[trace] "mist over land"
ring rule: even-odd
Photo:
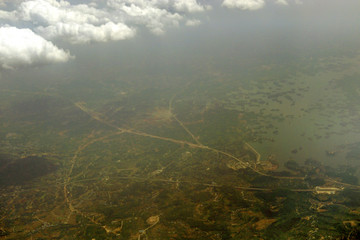
[[[28,1],[5,1],[0,1],[0,165],[1,209],[0,234],[8,239],[26,239],[48,237],[63,239],[90,239],[314,239],[358,239],[359,204],[360,116],[358,103],[360,99],[360,16],[360,3],[354,0],[338,1],[266,1],[258,0],[240,1],[148,1],[112,0],[101,2],[36,0]]]

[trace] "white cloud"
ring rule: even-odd
[[[175,9],[179,11],[190,12],[201,12],[205,11],[205,10],[210,8],[209,6],[205,6],[201,5],[195,0],[175,0],[177,1],[173,1]]]
[[[279,5],[284,5],[284,6],[288,5],[288,4],[287,0],[276,0],[275,3]]]
[[[132,24],[140,25],[144,25],[151,31],[156,34],[163,34],[166,27],[171,26],[178,26],[180,21],[183,19],[183,16],[176,12],[170,12],[167,8],[169,4],[169,1],[163,0],[108,0],[108,6],[119,12],[124,13],[123,18],[128,22]]]
[[[10,68],[20,65],[28,65],[49,62],[56,62],[67,61],[71,56],[63,50],[58,48],[48,40],[60,40],[76,44],[82,44],[92,42],[99,42],[116,41],[133,37],[136,33],[136,28],[145,27],[155,34],[162,34],[170,27],[176,27],[183,23],[187,26],[199,25],[201,21],[191,19],[191,13],[200,13],[212,8],[208,5],[204,5],[195,0],[94,0],[86,4],[75,4],[67,0],[0,0],[0,20],[18,26],[31,26],[32,30],[7,27],[1,27],[0,66],[4,68]],[[8,2],[11,6],[12,11],[5,10]]]
[[[10,12],[0,10],[0,19],[6,19],[10,21],[24,22],[31,22],[34,26],[34,31],[48,39],[53,39],[57,38],[74,43],[100,42],[107,41],[114,41],[132,37],[136,34],[133,27],[128,27],[131,25],[135,27],[144,26],[157,35],[165,32],[166,28],[179,26],[182,21],[186,22],[189,14],[201,12],[211,9],[210,5],[204,5],[197,2],[197,0],[107,0],[104,2],[97,1],[86,4],[73,4],[64,0],[25,0],[18,4],[18,6],[14,11]]]
[[[54,0],[31,0],[22,2],[14,12],[8,12],[0,11],[0,18],[4,19],[30,22],[35,25],[34,30],[37,33],[48,39],[56,39],[58,38],[71,43],[103,42],[108,41],[115,41],[133,37],[135,34],[135,30],[120,22],[115,23],[111,21],[111,14],[101,9],[94,8],[94,4],[86,5],[84,4],[72,5],[68,2],[63,0],[58,1]]]
[[[16,20],[16,16],[15,16],[14,12],[11,12],[0,10],[0,19],[5,19],[14,21]],[[0,6],[1,8],[1,4]]]
[[[130,28],[124,24],[120,23],[116,24],[112,22],[107,23],[99,26],[95,26],[87,23],[82,24],[74,23],[63,23],[61,22],[56,24],[45,27],[40,27],[36,28],[38,33],[48,39],[61,38],[64,40],[74,44],[79,44],[91,42],[99,42],[116,41],[125,39],[133,37],[135,34],[135,30]]]
[[[228,8],[237,8],[245,10],[257,10],[263,8],[265,5],[265,1],[263,0],[224,0],[222,4],[224,6]]]
[[[41,24],[48,25],[60,22],[87,23],[91,24],[95,24],[101,22],[101,17],[106,14],[95,8],[82,4],[76,5],[72,5],[68,2],[62,0],[58,1],[54,0],[29,0],[21,3],[16,12],[19,18],[26,21],[30,21],[37,24]]]
[[[189,19],[191,20],[187,20],[185,24],[187,25],[185,26],[197,26],[201,24],[201,21],[197,19]]]
[[[65,62],[69,60],[72,56],[67,52],[57,47],[52,43],[46,40],[40,36],[36,34],[29,29],[19,29],[19,28],[4,26],[6,27],[0,27],[0,67],[5,68],[11,69],[23,65],[28,65],[41,64],[55,62]]]

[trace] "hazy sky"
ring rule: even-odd
[[[79,61],[88,61],[89,54],[96,54],[96,59],[102,60],[128,57],[131,62],[130,55],[143,54],[151,55],[176,53],[181,54],[200,52],[214,56],[232,54],[236,50],[259,52],[263,54],[281,49],[299,51],[303,46],[344,45],[356,44],[360,35],[360,1],[356,0],[213,0],[98,0],[86,1],[74,0],[70,1],[60,0],[0,0],[0,71],[16,71],[24,67],[54,64],[80,64]]]

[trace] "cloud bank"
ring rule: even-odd
[[[192,12],[202,12],[206,10],[206,9],[210,9],[212,8],[208,5],[204,6],[199,4],[196,0],[178,0],[173,2],[175,9],[179,11]]]
[[[257,10],[261,9],[265,7],[267,3],[279,5],[283,6],[287,6],[291,4],[295,4],[298,5],[303,3],[302,0],[224,0],[222,4],[223,7],[236,9],[247,10]]]
[[[120,13],[117,17],[121,16],[124,21],[130,24],[137,26],[144,26],[152,32],[156,34],[162,34],[165,32],[165,28],[171,26],[178,26],[183,17],[180,13],[176,12],[172,12],[168,10],[169,6],[169,1],[155,0],[107,0],[107,6],[115,12]]]
[[[79,43],[113,41],[121,40],[133,37],[136,32],[135,27],[144,26],[157,35],[164,33],[167,27],[178,26],[182,22],[186,23],[187,14],[198,13],[211,9],[211,6],[199,4],[196,0],[113,0],[94,2],[91,4],[77,4],[73,5],[69,2],[64,0],[27,0],[20,3],[16,9],[12,12],[0,11],[0,19],[5,19],[15,22],[27,22],[31,23],[35,26],[33,30],[37,33],[48,39],[56,39],[58,38],[71,43]]]
[[[276,0],[275,3],[279,5],[284,5],[285,6],[290,4],[286,1],[288,0]]]
[[[201,24],[201,21],[200,21],[196,19],[190,19],[186,21],[186,26],[197,26]]]
[[[228,8],[237,8],[245,10],[257,10],[263,8],[265,5],[265,1],[263,0],[223,0],[225,1],[221,4],[224,6]]]
[[[35,26],[34,31],[47,39],[61,39],[61,40],[76,44],[81,43],[96,42],[115,41],[133,37],[135,34],[135,30],[120,22],[114,23],[111,19],[111,15],[106,11],[84,4],[72,5],[68,2],[62,0],[58,1],[54,0],[29,0],[21,3],[15,11],[6,13],[0,13],[0,17],[7,18],[8,20],[17,21],[30,22]]]
[[[198,17],[213,8],[200,0],[93,0],[88,3],[78,4],[72,3],[68,0],[0,0],[0,25],[2,32],[0,36],[0,66],[9,68],[13,66],[40,63],[66,61],[70,59],[69,53],[57,47],[50,41],[65,42],[72,44],[81,44],[101,42],[116,41],[133,38],[139,30],[145,28],[154,34],[159,35],[164,34],[168,28],[182,26],[194,27],[202,24]],[[280,5],[288,5],[288,1],[301,1],[299,0],[223,0],[222,6],[226,8],[233,8],[243,10],[257,10],[263,8],[268,1]],[[8,25],[20,26],[24,29],[7,27]],[[7,6],[11,6],[11,12]],[[17,44],[18,49],[13,45]],[[18,38],[22,38],[21,43]]]
[[[135,34],[135,30],[130,28],[124,24],[120,23],[114,24],[116,23],[111,22],[98,26],[86,23],[82,24],[76,23],[65,23],[61,22],[45,27],[39,27],[35,30],[41,35],[48,39],[53,39],[60,38],[65,41],[75,44],[79,44],[91,42],[99,42],[116,41],[125,39],[133,37]]]
[[[153,33],[159,35],[164,34],[167,28],[181,25],[188,26],[195,26],[201,23],[198,19],[189,16],[193,14],[198,14],[211,9],[210,5],[203,5],[194,0],[94,0],[87,4],[74,4],[65,0],[28,0],[12,2],[12,11],[5,10],[9,0],[0,0],[0,21],[6,21],[2,24],[30,27],[32,29],[20,29],[13,27],[2,27],[0,37],[0,65],[4,68],[10,68],[14,66],[40,63],[66,61],[70,59],[69,53],[55,46],[51,41],[56,40],[76,44],[81,44],[98,42],[117,41],[131,38],[136,35],[136,29],[144,27]]]
[[[21,29],[13,27],[0,27],[0,67],[8,69],[12,69],[18,66],[25,65],[43,64],[49,62],[64,62],[68,61],[72,57],[69,53],[57,47],[52,43],[46,40],[40,36],[36,34],[29,29]]]

